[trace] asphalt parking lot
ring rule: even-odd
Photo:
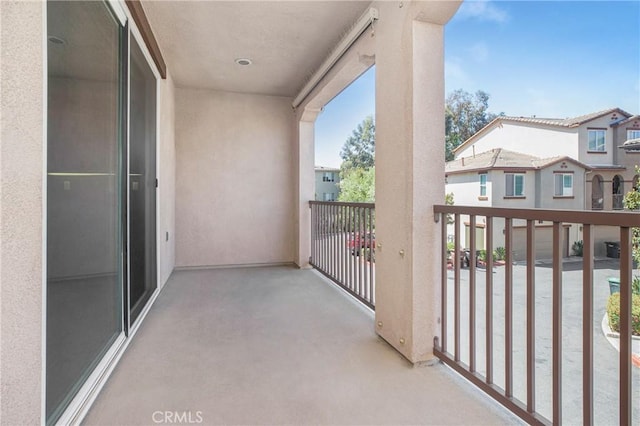
[[[565,424],[582,424],[582,270],[580,258],[574,258],[563,264],[562,287],[563,291],[562,320],[562,364],[563,416]],[[619,354],[604,335],[601,325],[609,293],[608,278],[619,276],[619,264],[617,259],[596,260],[594,272],[594,318],[593,322],[594,386],[594,424],[618,424]],[[552,289],[552,270],[550,262],[538,262],[535,269],[536,341],[535,345],[536,375],[536,406],[538,412],[550,419],[552,411],[551,361]],[[514,397],[526,402],[526,294],[525,265],[517,264],[513,266],[513,347]],[[493,272],[494,378],[497,385],[504,387],[504,267],[496,267]],[[485,374],[485,269],[478,269],[476,273],[476,308],[477,362],[479,373]],[[469,328],[469,269],[463,269],[461,275],[461,360],[468,364],[469,356],[468,332]],[[634,424],[640,424],[640,368],[633,368],[633,378]],[[453,271],[449,271],[448,305],[449,343],[453,343]],[[448,352],[454,352],[451,345]]]

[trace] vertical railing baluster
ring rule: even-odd
[[[333,277],[337,280],[339,276],[338,271],[338,235],[337,231],[338,225],[338,207],[335,205],[332,206],[333,214],[333,225],[332,229],[333,249]]]
[[[448,315],[447,299],[448,271],[448,263],[447,259],[448,255],[448,240],[447,236],[448,228],[448,219],[449,215],[445,214],[441,214],[440,218],[441,226],[441,245],[442,259],[441,292],[441,316],[440,320],[441,324],[440,348],[442,352],[447,353],[447,335],[448,331],[447,327],[448,323],[447,319]],[[455,257],[455,255],[452,255],[452,262]]]
[[[505,245],[506,253],[505,276],[505,290],[504,294],[505,298],[505,395],[510,399],[513,395],[513,340],[512,342],[513,332],[513,263],[512,254],[513,248],[512,240],[513,230],[512,226],[513,222],[511,218],[505,218]]]
[[[583,290],[583,335],[583,425],[589,426],[593,425],[593,294],[594,242],[592,236],[593,227],[589,224],[583,224]]]
[[[370,245],[369,252],[370,254],[369,265],[370,287],[369,292],[369,296],[372,303],[373,301],[373,297],[374,289],[373,285],[374,281],[373,276],[373,267],[375,251],[375,244],[373,220],[373,209],[369,208],[368,215],[369,213]]]
[[[486,271],[485,307],[486,311],[485,321],[486,335],[486,341],[485,345],[486,353],[486,384],[493,384],[493,257],[487,256]],[[493,252],[493,217],[486,217],[485,232],[485,248],[487,253]]]
[[[620,350],[619,355],[620,373],[619,384],[620,382],[619,405],[620,416],[619,421],[619,425],[632,425],[632,359],[631,355],[632,341],[632,320],[631,316],[632,306],[632,251],[631,253],[632,242],[631,238],[632,229],[628,227],[620,227],[620,320]]]
[[[476,317],[476,238],[476,215],[470,215],[470,224],[469,229],[470,235],[469,242],[470,240],[469,279],[469,363],[469,369],[472,373],[476,371],[476,329],[475,325]]]
[[[553,261],[552,284],[552,306],[553,316],[552,321],[553,325],[552,332],[552,399],[553,403],[552,416],[552,422],[557,425],[561,424],[562,418],[562,316],[562,247],[561,226],[561,222],[553,222]]]
[[[461,252],[460,243],[460,214],[455,214],[454,234],[455,242],[454,241],[455,251],[454,274],[454,358],[456,362],[460,362],[460,326],[461,328],[460,319],[460,284]]]
[[[315,263],[315,232],[314,227],[315,229],[315,223],[314,219],[315,215],[315,206],[314,204],[310,204],[311,226],[311,248],[310,263],[313,264]]]
[[[533,220],[527,220],[526,253],[527,258],[526,281],[526,305],[527,327],[526,333],[527,351],[526,355],[527,387],[527,411],[530,413],[535,413],[535,261],[536,257],[535,250],[535,224]]]
[[[355,254],[355,223],[354,208],[350,207],[350,211],[349,215],[350,221],[350,232],[349,236],[351,240],[349,245],[350,245],[349,273],[349,289],[354,290],[355,288],[355,281],[354,276],[355,266],[354,262]]]

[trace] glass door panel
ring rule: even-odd
[[[121,199],[123,128],[123,77],[122,62],[124,29],[104,2],[48,1],[47,6],[48,47],[47,227],[46,400],[47,424],[56,421],[123,330],[122,218],[123,214]]]
[[[134,37],[130,37],[130,89],[129,152],[129,288],[130,323],[133,324],[156,288],[156,131],[156,79]]]

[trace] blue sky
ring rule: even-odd
[[[445,28],[445,90],[447,94],[459,88],[472,92],[483,90],[490,94],[489,111],[515,116],[572,117],[617,106],[631,113],[640,113],[640,0],[630,1],[466,1]],[[376,69],[371,69],[326,106],[316,123],[316,165],[340,166],[339,150],[358,123],[375,111],[374,79]]]

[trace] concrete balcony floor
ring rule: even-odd
[[[191,413],[191,422],[201,419],[203,424],[508,424],[520,423],[517,418],[441,364],[414,367],[374,333],[374,315],[315,272],[288,267],[175,271],[84,421],[87,425],[152,424],[162,417],[157,412]]]

